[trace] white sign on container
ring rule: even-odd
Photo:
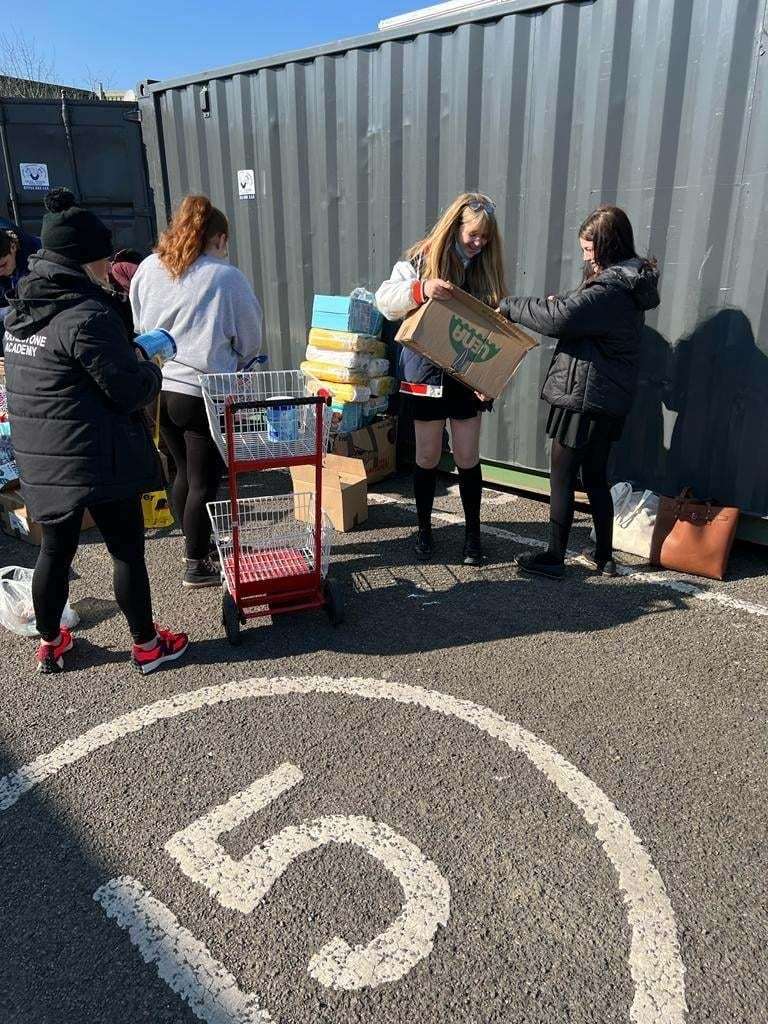
[[[46,191],[50,189],[48,168],[46,163],[19,163],[22,188],[26,190],[42,190]]]
[[[253,169],[245,169],[237,171],[237,176],[238,194],[240,199],[256,199],[255,178],[255,173]]]

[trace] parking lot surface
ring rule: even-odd
[[[444,477],[436,501],[434,562],[419,565],[411,552],[415,512],[406,475],[372,488],[368,523],[336,539],[331,570],[346,594],[347,622],[334,629],[321,611],[250,624],[238,649],[223,639],[217,590],[183,591],[180,585],[181,538],[176,530],[149,533],[147,547],[157,618],[193,638],[186,658],[154,676],[140,677],[128,665],[129,633],[111,597],[111,566],[96,533],[86,533],[74,567],[71,600],[81,617],[71,671],[46,678],[33,674],[34,643],[3,631],[3,683],[0,743],[0,930],[3,936],[0,1020],[9,1024],[193,1024],[395,1024],[600,1022],[758,1024],[766,1019],[766,680],[768,676],[768,557],[763,549],[737,546],[725,584],[628,566],[618,579],[597,578],[574,563],[561,584],[517,575],[512,556],[545,542],[547,505],[499,492],[484,492],[486,566],[479,570],[459,565],[463,535],[457,487]],[[36,549],[0,536],[1,564],[33,565]],[[267,473],[255,486],[266,492],[287,490],[288,477]],[[580,515],[571,543],[576,551],[588,542],[588,520]]]

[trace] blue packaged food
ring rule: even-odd
[[[271,405],[267,407],[266,415],[267,427],[267,440],[272,443],[287,442],[294,442],[298,439],[299,427],[299,408],[293,404],[288,396],[274,396],[278,399],[285,398],[286,405]]]
[[[314,295],[311,327],[362,334],[376,338],[380,335],[383,319],[381,314],[372,302],[357,297],[341,296]]]

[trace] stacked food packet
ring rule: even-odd
[[[333,428],[340,432],[349,432],[370,424],[378,415],[387,411],[388,397],[395,389],[395,380],[391,375],[386,346],[375,334],[366,334],[346,329],[360,322],[361,312],[366,313],[364,320],[369,330],[381,331],[381,318],[373,305],[373,296],[358,290],[350,297],[316,295],[305,360],[301,365],[310,393],[326,393],[332,396]],[[369,312],[355,308],[365,303],[372,307]]]

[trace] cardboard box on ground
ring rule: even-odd
[[[328,514],[334,528],[342,532],[348,531],[366,520],[368,516],[366,470],[362,460],[328,453],[325,459],[322,478],[322,507]],[[311,465],[291,466],[293,488],[295,493],[315,493],[315,467]],[[300,510],[297,503],[296,516],[300,521],[311,521],[311,512],[305,508]]]
[[[492,309],[458,288],[454,288],[452,298],[445,300],[430,300],[404,320],[396,336],[397,340],[420,353],[471,388],[491,398],[499,396],[528,352],[538,344],[533,338]]]
[[[336,435],[331,442],[332,451],[336,454],[362,460],[365,466],[367,480],[369,484],[381,481],[396,472],[396,417],[386,416],[370,425],[350,433]]]
[[[0,493],[0,529],[6,534],[34,546],[40,546],[42,539],[41,526],[30,518],[23,501],[17,492]],[[81,532],[95,527],[91,514],[86,510],[83,517]]]

